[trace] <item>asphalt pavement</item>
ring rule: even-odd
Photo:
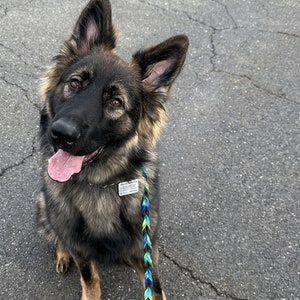
[[[299,203],[300,101],[300,0],[175,0],[171,1],[145,0],[112,0],[113,20],[120,30],[119,55],[128,61],[132,53],[143,46],[158,43],[172,35],[184,33],[190,37],[190,47],[185,66],[174,88],[174,94],[168,105],[169,121],[159,144],[162,222],[160,236],[160,263],[162,284],[169,300],[182,299],[300,299],[300,207]],[[40,78],[70,32],[82,8],[88,2],[80,0],[0,0],[0,267],[0,299],[46,300],[51,299],[80,299],[79,274],[74,266],[66,276],[56,274],[53,264],[53,247],[37,234],[35,219],[35,199],[40,186],[38,126],[41,101],[37,91]],[[136,273],[126,267],[101,268],[103,299],[143,299]]]

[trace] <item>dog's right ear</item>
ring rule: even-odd
[[[107,50],[111,50],[115,48],[116,44],[116,37],[113,25],[112,26],[111,7],[109,0],[91,0],[84,9],[81,14],[75,26],[72,37],[75,41],[78,49],[83,55],[87,55],[93,48],[101,45],[105,47]]]

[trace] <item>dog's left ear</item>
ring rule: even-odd
[[[111,10],[111,6],[109,0],[91,0],[84,9],[81,14],[75,26],[73,33],[73,38],[75,39],[77,46],[81,53],[85,55],[89,53],[95,46],[103,45],[107,50],[111,50],[115,48],[116,44],[116,37],[113,25],[112,26]]]
[[[167,40],[156,46],[143,50],[138,51],[137,53],[133,55],[133,63],[139,65],[141,73],[143,85],[149,90],[167,92],[180,72],[184,62],[189,43],[188,38],[184,35],[178,35]]]

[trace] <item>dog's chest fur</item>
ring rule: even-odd
[[[49,182],[47,186],[51,191],[53,204],[57,208],[56,217],[57,219],[57,213],[61,214],[62,223],[70,223],[67,221],[77,216],[81,217],[85,224],[85,232],[97,236],[102,236],[111,235],[124,230],[123,225],[124,220],[134,220],[141,221],[140,204],[142,197],[142,192],[131,195],[120,197],[118,194],[118,185],[116,184],[105,187],[94,184],[82,183],[78,186],[74,183],[70,182],[62,185],[55,182]]]

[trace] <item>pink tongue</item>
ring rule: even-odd
[[[54,180],[61,182],[64,182],[70,179],[73,174],[78,173],[80,172],[82,167],[83,161],[85,156],[74,156],[60,149],[50,158],[48,168],[48,173],[50,177]]]

